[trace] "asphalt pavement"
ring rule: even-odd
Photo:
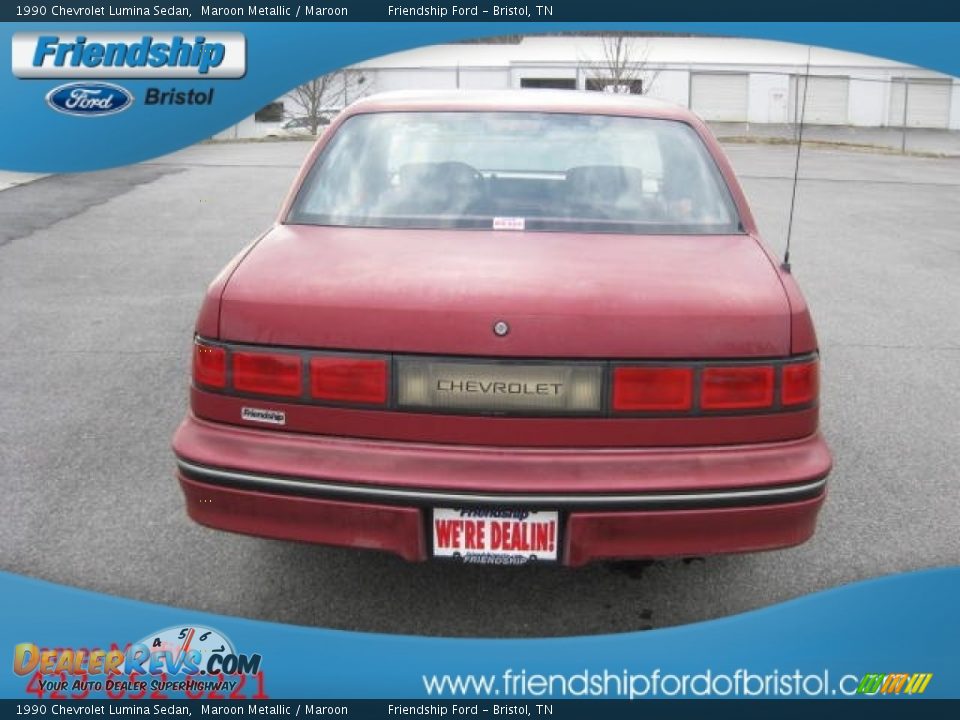
[[[697,560],[596,565],[574,570],[557,567],[508,568],[406,563],[392,556],[230,535],[198,526],[187,518],[173,472],[170,438],[186,409],[192,326],[204,288],[229,258],[271,222],[308,146],[307,142],[200,145],[150,163],[92,174],[49,176],[0,192],[0,489],[4,508],[0,525],[0,569],[107,593],[191,609],[305,625],[395,633],[480,636],[537,636],[606,633],[668,626],[730,615],[865,578],[960,562],[960,207],[960,161],[816,148],[803,150],[793,241],[794,271],[812,307],[822,347],[822,426],[837,460],[817,535],[799,549]],[[795,150],[785,146],[731,145],[728,149],[770,245],[783,249]]]

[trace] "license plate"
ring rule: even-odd
[[[489,509],[435,508],[432,516],[433,557],[456,559],[468,564],[494,564],[513,565],[536,561],[554,561],[558,560],[559,534],[559,513],[555,511],[533,511],[522,509]]]

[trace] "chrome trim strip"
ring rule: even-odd
[[[377,502],[436,506],[485,505],[550,508],[618,508],[706,507],[768,504],[779,501],[797,501],[819,495],[826,487],[826,477],[804,483],[786,486],[736,490],[677,493],[595,494],[542,495],[538,494],[495,494],[403,489],[387,487],[363,486],[256,474],[199,465],[177,458],[177,467],[186,474],[199,480],[227,486],[297,495],[362,499]]]

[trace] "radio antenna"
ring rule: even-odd
[[[785,272],[791,272],[790,255],[790,250],[795,207],[796,203],[800,159],[802,146],[805,114],[809,84],[812,46],[808,46],[808,53],[804,78],[802,101],[800,111],[798,132],[791,200],[788,224],[785,253],[781,267]]]

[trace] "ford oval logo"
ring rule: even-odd
[[[134,100],[133,95],[123,87],[105,82],[76,82],[63,85],[53,89],[46,95],[46,102],[52,109],[65,114],[87,117],[101,116],[118,113],[130,107]]]

